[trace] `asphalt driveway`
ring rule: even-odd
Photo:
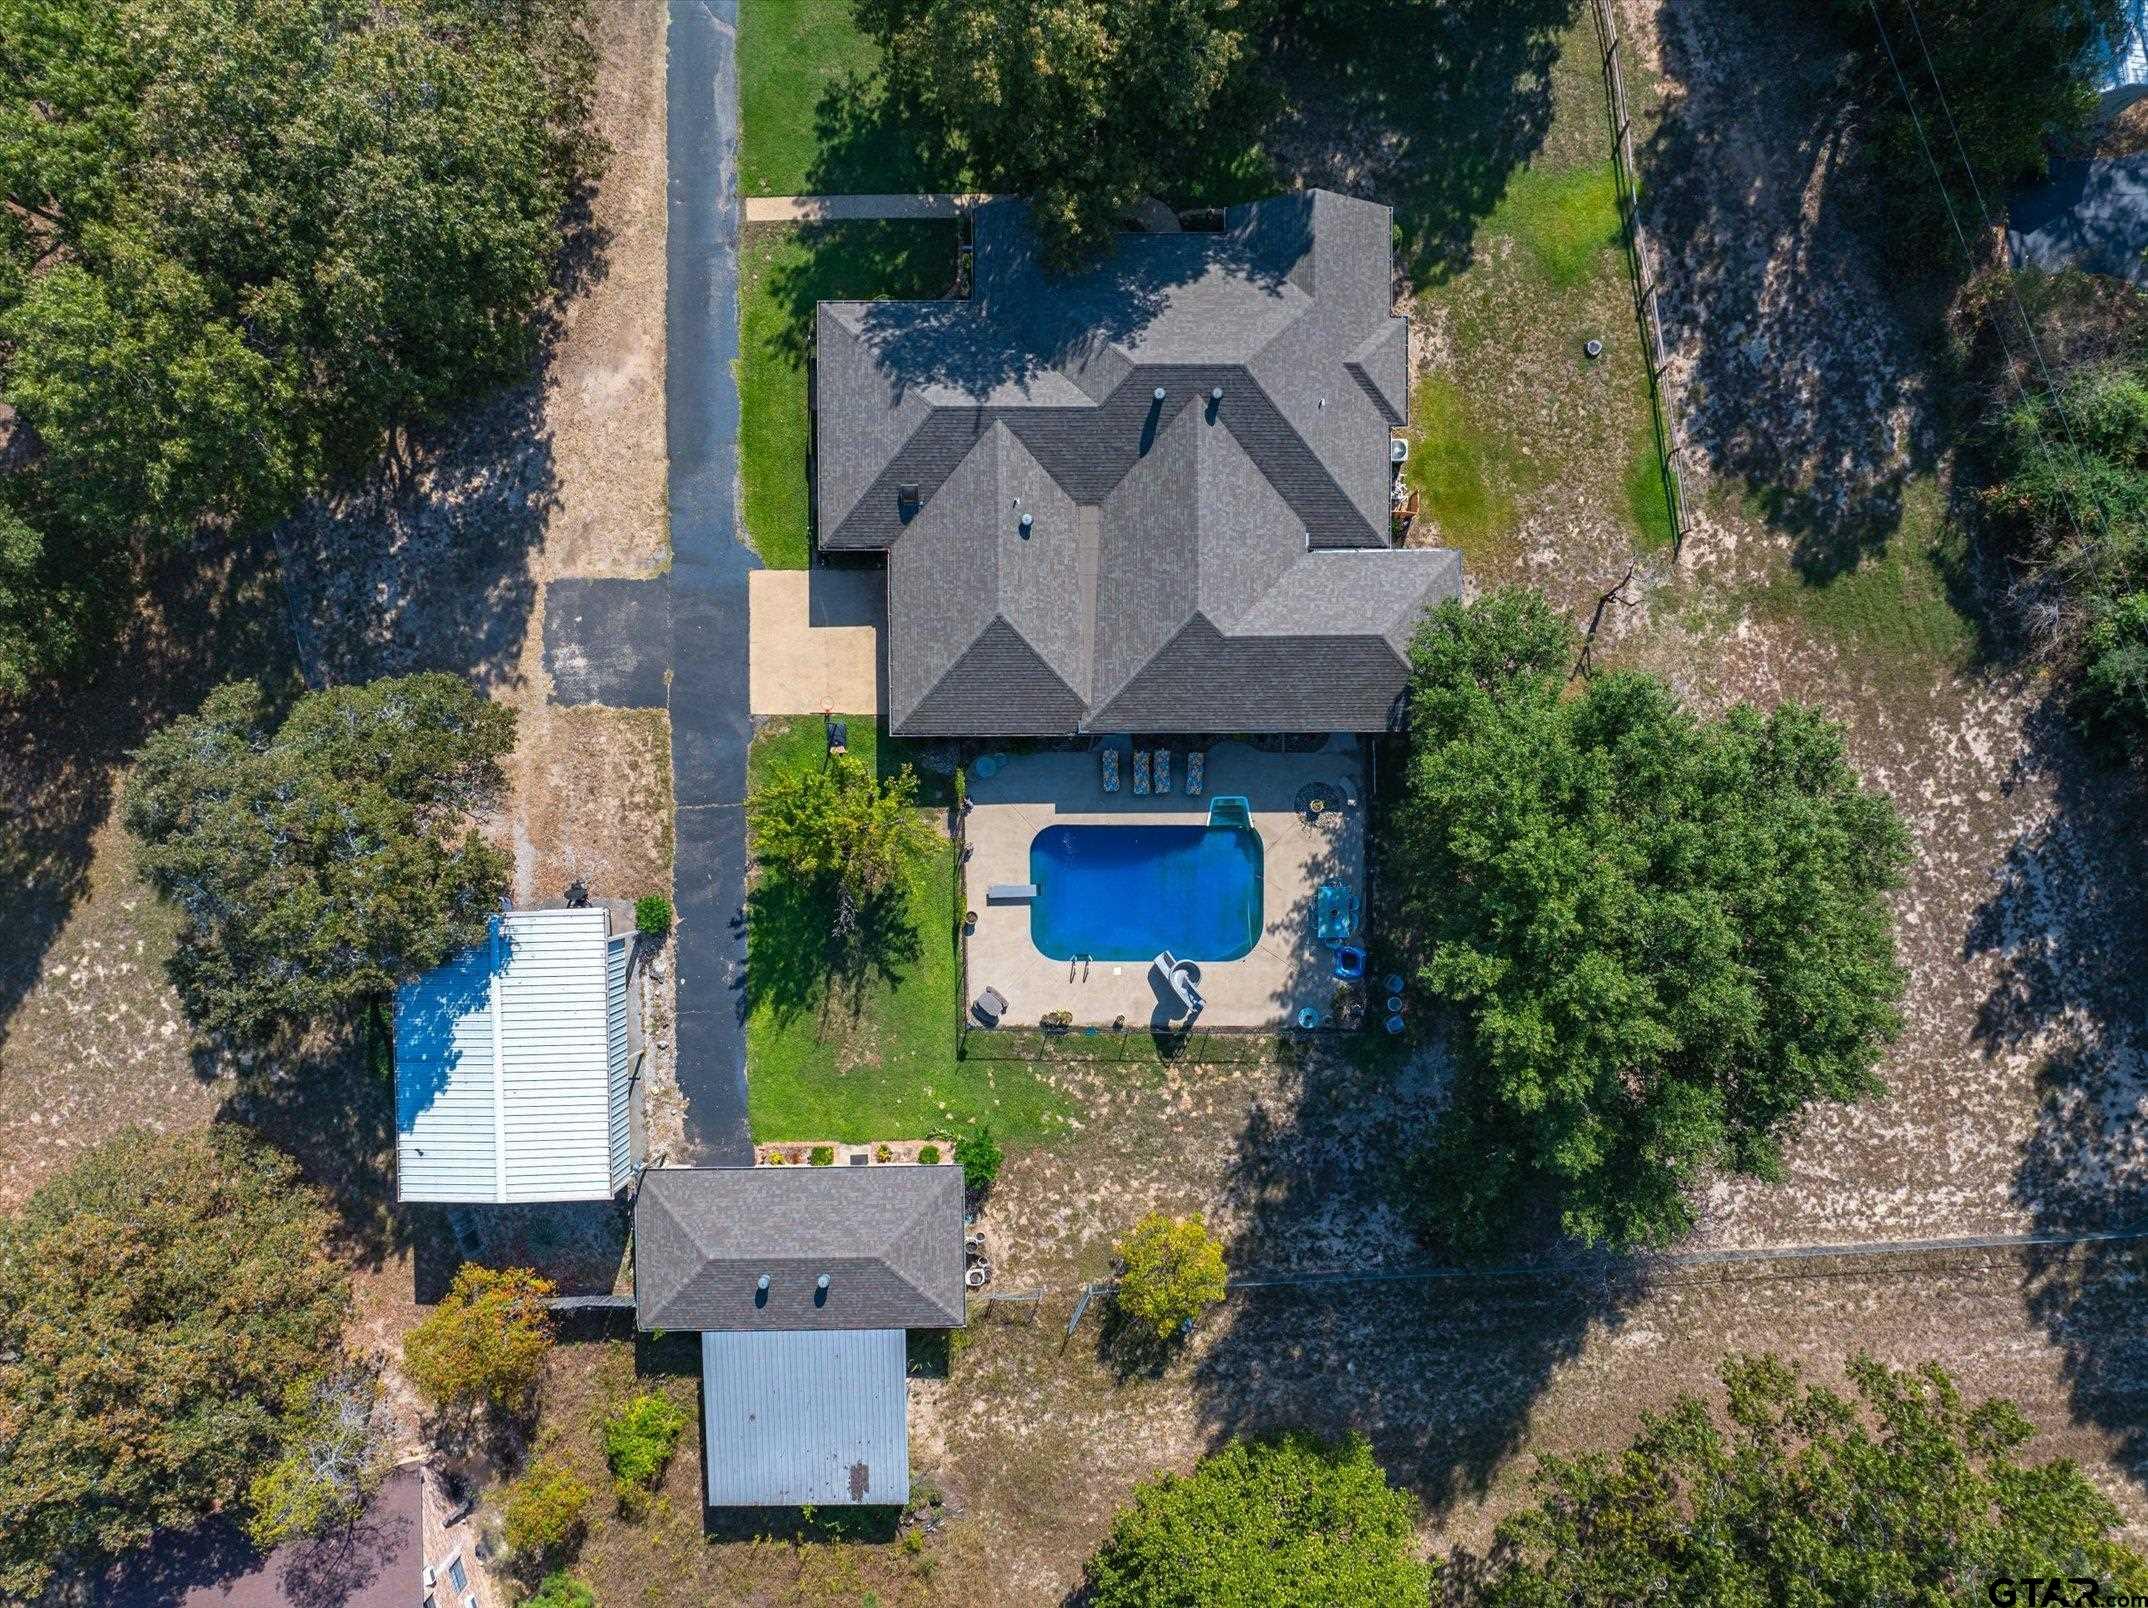
[[[736,0],[671,0],[668,43],[667,432],[672,569],[669,578],[674,653],[669,693],[675,808],[676,965],[678,970],[677,1079],[687,1103],[687,1137],[702,1164],[750,1163],[743,1015],[746,757],[750,741],[747,576],[759,562],[739,538],[737,452],[739,409],[733,365],[738,355],[738,258]]]

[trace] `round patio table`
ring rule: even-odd
[[[1323,805],[1321,813],[1336,812],[1344,806],[1341,788],[1329,783],[1316,782],[1307,784],[1298,790],[1294,803],[1296,813],[1302,820],[1311,821],[1319,819],[1312,807],[1316,801]]]

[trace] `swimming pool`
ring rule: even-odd
[[[1231,825],[1055,825],[1036,834],[1030,849],[1030,879],[1038,890],[1031,908],[1032,940],[1049,959],[1149,960],[1166,948],[1183,960],[1229,961],[1250,952],[1262,927],[1262,843],[1256,831]]]

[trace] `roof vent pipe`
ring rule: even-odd
[[[762,1274],[757,1281],[757,1290],[764,1294],[770,1289],[770,1277],[766,1274]]]
[[[818,1276],[816,1284],[817,1289],[824,1292],[829,1288],[830,1282],[830,1276],[825,1273]]]
[[[1028,537],[1033,527],[1033,516],[1025,511],[1020,517],[1019,524],[1022,535]]]
[[[1223,388],[1219,385],[1212,387],[1210,395],[1212,401],[1219,402],[1223,399]]]
[[[1165,400],[1166,395],[1166,391],[1164,387],[1159,385],[1153,390],[1153,399],[1159,403]]]

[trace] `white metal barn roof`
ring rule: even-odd
[[[626,987],[628,938],[611,936],[605,909],[515,911],[492,918],[488,942],[398,990],[395,1022],[398,1179],[401,1200],[439,1202],[539,1202],[606,1199],[628,1177]]]
[[[703,1332],[702,1337],[707,1498],[709,1506],[900,1505],[909,1500],[905,1331],[898,1329],[867,1330]]]

